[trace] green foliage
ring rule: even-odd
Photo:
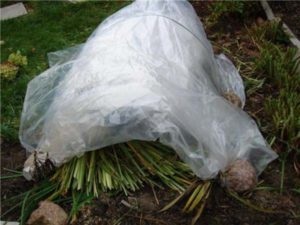
[[[262,79],[255,78],[249,77],[248,77],[244,75],[243,77],[244,79],[244,83],[247,95],[248,96],[249,96],[256,92],[260,89],[261,89],[264,84],[265,80],[264,78]]]
[[[264,22],[258,26],[254,26],[250,31],[252,38],[254,38],[256,43],[258,44],[262,44],[266,42],[267,41],[274,44],[282,44],[286,45],[289,44],[289,38],[284,32],[282,28],[283,22],[279,19],[274,19],[276,20]]]
[[[261,77],[266,78],[264,89],[269,83],[271,90],[265,89],[266,93],[270,92],[264,103],[265,119],[267,122],[268,131],[282,140],[287,142],[287,144],[295,148],[299,147],[297,141],[300,137],[299,131],[300,129],[300,78],[299,67],[300,61],[297,55],[297,49],[288,47],[287,49],[279,45],[275,45],[266,38],[271,36],[267,35],[263,35],[264,39],[259,39],[258,45],[260,49],[260,55],[255,62],[255,71],[259,73]],[[273,32],[272,40],[276,43],[277,37]]]
[[[299,71],[297,71],[299,67],[300,60],[297,56],[297,49],[293,48],[288,48],[285,50],[283,50],[278,46],[268,42],[262,45],[261,50],[260,57],[257,58],[255,62],[255,69],[261,74],[265,77],[274,85],[277,90],[284,88],[285,90],[290,92],[294,91],[299,90],[300,80]]]
[[[20,67],[27,65],[27,58],[26,56],[22,56],[20,51],[15,52],[17,53],[11,53],[8,58],[7,62],[5,62],[0,64],[0,72],[1,80],[6,80],[11,81],[15,79]]]
[[[228,15],[233,13],[238,15],[240,16],[244,13],[245,7],[245,3],[244,1],[240,1],[231,0],[227,1],[216,1],[211,3],[210,7],[210,11],[211,13],[208,19],[209,22],[213,24],[217,22],[217,20],[224,16],[228,16]]]
[[[17,66],[18,66],[22,67],[27,65],[27,57],[22,55],[20,51],[19,50],[15,53],[11,53],[8,58],[8,62],[9,62]]]
[[[272,125],[269,125],[269,129],[275,134],[282,140],[287,140],[287,142],[293,145],[297,145],[297,141],[300,137],[299,129],[300,131],[300,121],[299,117],[300,113],[300,95],[294,92],[290,93],[284,89],[280,91],[279,96],[273,97],[269,97],[266,99],[264,107],[268,118]]]
[[[92,195],[88,195],[82,192],[73,191],[72,194],[72,207],[69,214],[69,219],[71,222],[70,221],[71,225],[73,221],[76,221],[78,212],[79,212],[82,207],[86,205],[91,203],[94,196]]]
[[[131,191],[136,191],[146,183],[152,185],[160,186],[159,182],[174,190],[183,191],[193,177],[192,173],[188,166],[176,157],[173,150],[155,142],[132,141],[130,142],[116,145],[95,151],[88,152],[79,158],[74,158],[69,162],[65,164],[57,170],[52,179],[60,186],[59,193],[66,193],[71,190],[81,191],[90,195],[99,196],[101,192],[113,191],[126,193],[126,195]]]
[[[1,174],[0,176],[0,180],[12,179],[15,178],[19,177],[23,177],[23,175],[21,171],[11,170],[12,169],[3,168],[3,171],[7,171],[11,174],[6,175],[5,173],[5,175]]]
[[[17,74],[19,70],[19,68],[13,64],[8,62],[0,64],[0,74],[1,80],[6,80],[10,81],[15,79]]]

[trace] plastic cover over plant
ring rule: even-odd
[[[242,80],[233,64],[223,55],[215,56],[200,21],[191,5],[186,1],[147,1],[137,0],[108,18],[97,28],[85,43],[77,47],[49,54],[50,68],[32,80],[28,86],[21,120],[20,139],[23,145],[30,152],[36,151],[47,153],[57,167],[75,156],[107,146],[132,140],[158,141],[173,148],[181,158],[189,165],[196,175],[203,179],[215,178],[219,171],[223,171],[236,159],[246,159],[255,167],[257,174],[261,172],[270,161],[276,158],[276,154],[270,149],[259,131],[255,122],[240,108],[233,105],[223,97],[225,91],[230,91],[239,97],[243,106],[245,102],[245,94]]]

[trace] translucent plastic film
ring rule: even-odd
[[[223,92],[230,90],[239,96],[244,105],[245,99],[243,83],[235,67],[224,55],[215,57],[211,45],[193,8],[187,1],[154,0],[150,1],[138,0],[108,18],[95,30],[86,43],[78,47],[50,54],[51,67],[31,81],[28,86],[21,121],[20,140],[27,150],[48,153],[51,160],[58,166],[75,156],[79,156],[85,152],[102,148],[106,146],[131,140],[157,140],[173,148],[200,178],[205,179],[214,177],[236,159],[246,159],[250,161],[259,174],[276,155],[267,145],[253,120],[240,108],[234,106],[223,97]]]

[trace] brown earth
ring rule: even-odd
[[[300,38],[300,2],[298,1],[272,1],[269,3],[276,17],[280,17],[289,27],[298,38]]]

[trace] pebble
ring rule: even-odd
[[[64,210],[58,205],[50,201],[46,200],[39,203],[39,208],[32,212],[29,219],[26,224],[27,225],[65,225],[67,224],[68,216]]]

